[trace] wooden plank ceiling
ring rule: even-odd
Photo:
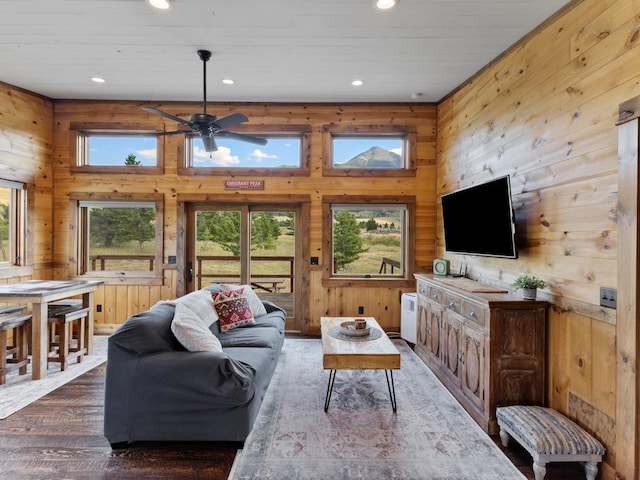
[[[195,50],[205,48],[215,52],[208,66],[209,100],[216,101],[321,102],[431,102],[439,100],[569,2],[565,0],[401,0],[393,10],[383,12],[373,7],[373,0],[173,0],[170,10],[158,11],[143,0],[1,0],[0,5],[0,80],[52,98],[138,100],[199,101],[202,97],[202,67]],[[98,85],[89,80],[96,75],[107,81]],[[235,85],[222,85],[222,78],[234,78]],[[357,88],[350,85],[355,78],[365,82]]]

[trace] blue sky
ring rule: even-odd
[[[209,167],[213,166],[226,167],[266,168],[287,166],[296,168],[300,166],[300,140],[296,138],[271,138],[266,146],[261,146],[244,142],[215,138],[218,146],[218,152],[205,152],[201,140],[197,138],[194,141],[194,150],[193,167]]]
[[[269,144],[262,146],[225,139],[216,139],[219,151],[210,153],[205,152],[200,138],[194,139],[194,150],[193,167],[228,167],[265,168],[286,166],[293,167],[300,167],[300,140],[296,138],[286,138],[278,137],[269,139]],[[90,165],[121,166],[129,154],[133,154],[145,166],[156,166],[156,137],[147,137],[131,136],[127,137],[93,136],[89,140]],[[336,139],[334,143],[334,163],[343,163],[374,146],[401,153],[402,140],[398,138],[393,139],[365,137],[361,139],[345,138]]]

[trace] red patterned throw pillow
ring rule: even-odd
[[[244,289],[240,289],[223,292],[213,292],[212,296],[215,308],[219,318],[219,326],[221,332],[226,332],[235,328],[255,324],[254,317],[248,300],[244,294]]]

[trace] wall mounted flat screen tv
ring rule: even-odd
[[[509,175],[482,184],[473,186],[441,196],[445,246],[445,250],[450,253],[511,258],[517,258],[516,237],[516,230],[513,210]]]

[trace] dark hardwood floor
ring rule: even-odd
[[[103,404],[105,368],[103,364],[53,392],[0,422],[0,479],[5,480],[142,480],[169,479],[173,480],[194,479],[227,480],[238,445],[223,445],[208,443],[168,443],[138,444],[134,447],[113,451],[103,434]]]
[[[114,452],[103,435],[103,403],[105,366],[101,365],[0,422],[0,479],[5,480],[176,480],[200,479],[215,480],[227,480],[238,445],[207,443],[153,443],[137,444]],[[548,467],[546,480],[581,480],[585,477],[582,467],[576,464],[553,464]],[[530,480],[534,479],[530,456],[514,443],[503,451]]]

